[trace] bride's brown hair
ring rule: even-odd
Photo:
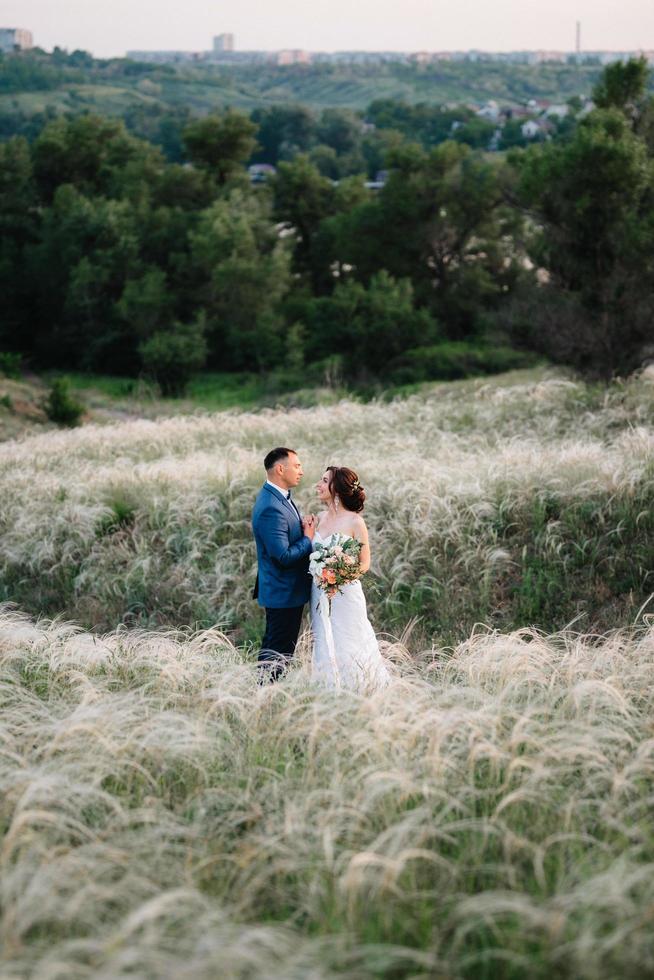
[[[327,470],[331,475],[329,490],[333,500],[337,495],[344,508],[355,513],[359,513],[363,510],[366,497],[365,491],[360,484],[357,474],[351,469],[344,467],[328,466]]]

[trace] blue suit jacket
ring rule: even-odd
[[[252,525],[257,549],[258,573],[254,594],[261,606],[269,608],[289,608],[303,605],[310,599],[311,579],[309,572],[309,556],[313,548],[312,542],[304,533],[296,510],[283,494],[266,483],[257,496],[252,517]]]

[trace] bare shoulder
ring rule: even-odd
[[[351,528],[353,536],[360,538],[367,535],[367,527],[365,521],[362,516],[357,514],[352,516]]]

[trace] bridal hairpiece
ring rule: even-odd
[[[355,492],[359,490],[360,488],[360,483],[358,479],[356,479],[352,484],[352,491]]]

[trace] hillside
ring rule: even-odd
[[[651,417],[654,389],[647,377],[604,389],[557,377],[517,376],[430,386],[422,393],[390,402],[348,402],[305,409],[207,413],[86,425],[71,432],[48,433],[0,445],[0,575],[2,596],[37,614],[59,613],[100,629],[122,622],[141,625],[225,624],[240,642],[257,634],[259,617],[251,596],[255,559],[249,524],[251,501],[262,478],[261,459],[273,444],[291,445],[301,451],[307,475],[299,500],[306,511],[315,506],[310,485],[330,462],[356,467],[369,493],[368,514],[375,558],[367,590],[376,628],[400,634],[415,616],[418,622],[415,643],[459,641],[480,621],[506,630],[528,624],[555,631],[578,617],[584,628],[602,630],[631,623],[650,593],[654,561],[654,438],[646,420]]]
[[[394,63],[384,65],[251,66],[158,66],[118,60],[55,69],[47,62],[47,70],[18,73],[9,72],[9,59],[0,60],[0,114],[45,112],[51,106],[56,112],[86,110],[121,116],[129,106],[140,105],[162,108],[185,107],[199,114],[226,105],[247,109],[278,103],[301,103],[316,109],[331,106],[363,110],[375,99],[387,97],[411,102],[444,103],[482,102],[492,98],[504,104],[516,104],[532,98],[561,102],[575,95],[588,95],[600,73],[599,67],[546,64],[540,66],[504,65],[485,63],[440,63],[429,66],[411,66]]]
[[[85,391],[90,419],[79,429],[54,431],[34,417],[32,431],[0,443],[0,600],[0,837],[0,973],[3,977],[232,980],[520,980],[637,978],[651,974],[654,949],[647,910],[654,904],[652,840],[654,642],[651,609],[654,556],[654,378],[650,371],[606,388],[542,369],[432,386],[400,399],[216,412],[186,403],[145,402],[110,378]],[[281,683],[260,686],[254,666],[263,617],[250,595],[255,569],[249,514],[267,448],[282,443],[298,449],[307,475],[296,497],[305,511],[313,506],[311,485],[328,463],[353,465],[366,488],[374,567],[364,580],[369,610],[393,680],[371,696],[320,689],[308,680],[312,638],[304,629],[293,665]],[[12,391],[37,398],[38,380],[25,378]]]

